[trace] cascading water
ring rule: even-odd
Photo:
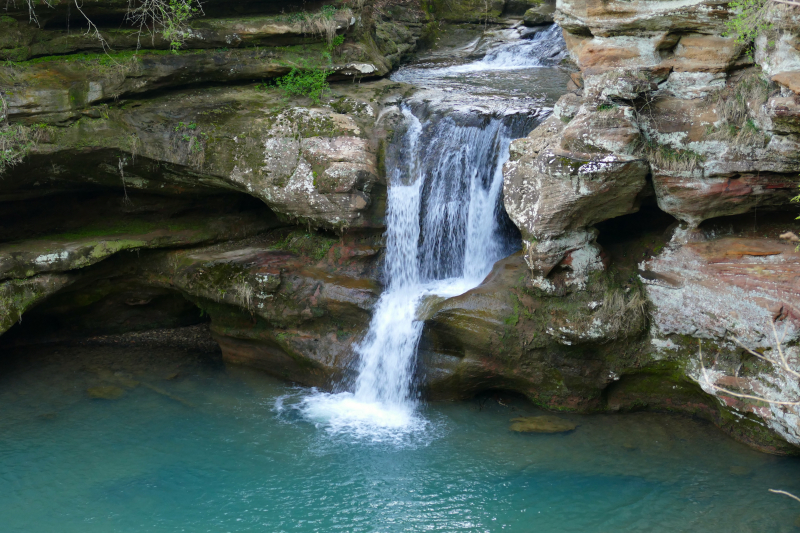
[[[405,132],[397,137],[387,156],[388,200],[385,267],[386,288],[376,305],[367,335],[356,347],[360,366],[352,391],[331,394],[317,392],[303,399],[299,407],[306,417],[336,432],[343,431],[377,440],[395,438],[426,424],[416,413],[417,400],[413,390],[416,353],[423,326],[417,315],[421,302],[429,296],[452,297],[476,287],[490,271],[495,262],[513,251],[518,242],[502,206],[502,167],[507,159],[510,141],[529,132],[542,115],[540,107],[511,107],[502,100],[486,107],[455,105],[446,97],[433,104],[427,97],[402,105]],[[535,39],[510,44],[540,50],[547,48]],[[473,63],[478,70],[490,70],[492,58]]]
[[[480,61],[447,68],[451,72],[472,72],[488,70],[522,69],[556,64],[566,57],[566,50],[560,27],[552,24],[548,29],[535,32],[530,38],[516,39],[491,47]]]
[[[362,363],[354,394],[362,400],[397,405],[409,402],[414,358],[423,323],[415,318],[419,302],[427,295],[453,296],[477,286],[488,273],[494,262],[508,253],[515,245],[502,232],[499,201],[502,184],[502,165],[507,157],[509,141],[523,120],[492,118],[482,127],[456,124],[452,118],[433,119],[424,124],[407,107],[403,111],[409,126],[400,159],[409,163],[394,167],[390,183],[386,263],[388,287],[376,307],[369,333],[358,348]]]

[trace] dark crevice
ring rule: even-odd
[[[638,212],[604,221],[595,226],[600,231],[597,240],[612,263],[621,270],[635,272],[638,263],[658,254],[669,241],[671,234],[671,228],[678,222],[675,218],[657,207],[655,196],[649,196],[644,198]]]

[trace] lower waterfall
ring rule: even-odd
[[[334,394],[316,393],[303,400],[303,410],[310,419],[325,424],[334,431],[343,430],[378,438],[416,428],[425,422],[414,417],[417,399],[413,389],[416,353],[423,325],[416,315],[420,304],[428,296],[453,297],[478,286],[497,260],[511,253],[517,245],[510,233],[502,206],[502,167],[508,157],[509,142],[532,128],[534,119],[525,113],[485,117],[455,111],[442,116],[435,114],[426,117],[426,108],[422,105],[416,112],[404,105],[403,110],[406,129],[387,161],[389,183],[385,267],[386,288],[378,301],[366,337],[355,347],[361,361],[353,391]]]

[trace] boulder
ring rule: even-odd
[[[593,234],[589,229],[595,223],[638,210],[638,198],[644,187],[648,169],[647,163],[633,154],[640,133],[626,110],[618,109],[595,112],[583,108],[566,126],[561,119],[551,117],[525,140],[514,141],[509,162],[504,167],[504,203],[510,217],[521,231],[528,264],[537,274],[545,276],[570,252],[582,251],[586,258],[572,263],[577,283],[597,266],[598,249],[593,244]],[[557,132],[557,136],[544,138],[542,132]]]

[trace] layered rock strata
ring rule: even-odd
[[[29,23],[27,11],[6,10],[0,23],[1,85],[4,150],[21,154],[21,162],[3,160],[0,188],[0,330],[7,345],[193,324],[209,320],[227,361],[260,367],[285,378],[323,386],[346,375],[353,340],[365,329],[376,294],[386,192],[383,155],[400,115],[398,104],[413,88],[385,81],[336,85],[318,100],[290,95],[269,83],[254,83],[297,71],[325,70],[331,80],[383,76],[413,49],[422,27],[417,10],[400,8],[394,17],[366,9],[321,9],[323,5],[293,6],[248,2],[231,5],[210,1],[204,5],[207,16],[191,19],[182,48],[174,54],[165,40],[117,29],[129,3],[85,2],[83,11],[97,23],[105,44],[79,30],[62,1],[38,10],[38,25]],[[340,37],[332,46],[315,23],[323,21]]]
[[[693,386],[699,399],[707,394],[716,399],[696,401],[732,434],[770,450],[791,450],[784,442],[800,445],[797,381],[786,369],[755,358],[743,346],[779,358],[773,326],[789,368],[798,368],[800,323],[795,305],[800,299],[800,273],[794,243],[786,241],[799,228],[796,222],[780,213],[797,211],[791,200],[798,192],[800,164],[794,108],[797,51],[790,46],[799,30],[795,8],[773,4],[768,10],[776,35],[757,39],[753,55],[726,35],[726,22],[732,15],[724,3],[701,1],[690,3],[558,1],[555,19],[562,27],[570,54],[579,69],[551,117],[528,137],[515,142],[505,172],[505,202],[508,213],[523,233],[524,257],[532,275],[531,284],[553,295],[559,290],[591,291],[600,272],[609,268],[597,223],[638,211],[643,202],[675,217],[663,246],[646,252],[637,269],[649,303],[649,327],[643,329],[637,370],[615,371],[620,384],[606,388],[605,408],[622,408],[635,397],[621,385],[643,388],[649,381],[637,376],[644,370],[665,380]],[[637,401],[665,405],[652,394]],[[625,267],[611,262],[611,270]]]

